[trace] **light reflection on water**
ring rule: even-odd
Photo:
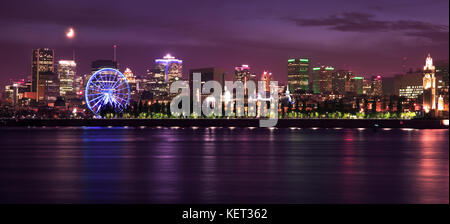
[[[0,202],[67,203],[449,203],[449,153],[448,130],[407,130],[395,129],[374,131],[367,129],[336,129],[198,128],[102,128],[49,127],[45,128],[0,128],[1,147],[0,152]]]

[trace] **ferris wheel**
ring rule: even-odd
[[[92,75],[87,83],[85,91],[85,97],[86,103],[88,107],[95,115],[99,115],[101,109],[107,107],[108,105],[112,108],[117,112],[121,112],[128,105],[130,97],[130,88],[127,80],[125,76],[119,71],[115,69],[111,68],[104,68],[97,71]]]

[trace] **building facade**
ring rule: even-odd
[[[169,84],[169,85],[173,83],[173,82],[181,79],[182,77],[182,67],[183,61],[178,59],[177,59],[169,54],[167,54],[167,55],[162,58],[164,59],[156,59],[155,61],[156,65],[156,69],[163,71],[164,71],[165,82]]]
[[[123,73],[127,80],[130,88],[130,95],[131,99],[135,101],[139,100],[139,95],[137,89],[136,78],[131,69],[130,68],[126,68],[124,72],[125,73]]]
[[[265,70],[261,76],[261,81],[265,82],[265,92],[270,92],[270,82],[273,81],[273,77],[271,72],[266,71]]]
[[[169,92],[168,83],[166,83],[165,78],[165,70],[156,68],[157,69],[149,70],[147,71],[148,83],[146,90],[147,88],[153,95],[153,99],[158,100],[162,100],[166,98],[167,98]]]
[[[250,69],[251,68],[247,65],[243,65],[241,66],[236,66],[234,72],[235,72],[234,81],[240,81],[245,84],[245,82],[249,80],[251,74]]]
[[[378,76],[372,76],[371,81],[371,95],[376,96],[382,96],[383,94],[382,82],[382,78],[379,74]]]
[[[74,84],[76,72],[76,65],[75,61],[71,60],[60,60],[58,63],[58,76],[60,84],[60,95],[64,97],[68,94],[74,93]]]
[[[40,73],[40,77],[38,83],[38,88],[39,92],[38,97],[38,101],[44,101],[48,103],[56,101],[58,99],[56,98],[60,96],[60,84],[58,76],[58,74],[53,72],[47,71],[49,72],[42,72]]]
[[[335,70],[333,67],[329,66],[323,66],[319,67],[314,67],[313,70],[313,90],[314,94],[328,94],[332,93],[333,89],[332,88],[333,78],[333,74]]]
[[[41,48],[33,50],[32,55],[32,66],[31,70],[32,74],[31,73],[32,80],[31,91],[35,93],[36,101],[44,99],[44,91],[43,87],[38,84],[41,83],[41,76],[43,73],[54,72],[54,50],[47,48]]]
[[[333,73],[332,82],[332,89],[334,94],[338,94],[343,95],[346,93],[346,82],[349,71],[345,70],[338,70]]]

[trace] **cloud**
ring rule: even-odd
[[[299,26],[308,27],[326,27],[331,30],[346,32],[359,32],[363,33],[382,32],[401,32],[406,36],[420,37],[432,40],[433,41],[448,42],[449,32],[449,27],[444,25],[438,25],[420,21],[410,20],[399,20],[395,21],[379,20],[375,19],[373,15],[365,13],[351,12],[347,12],[336,15],[332,15],[326,18],[313,19],[288,17],[282,18]]]

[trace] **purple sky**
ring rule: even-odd
[[[402,71],[401,65],[404,55],[408,58],[407,67],[418,67],[423,65],[427,53],[431,53],[435,60],[442,59],[448,60],[449,50],[449,0],[429,0],[333,1],[311,0],[307,1],[225,0],[193,0],[149,1],[83,0],[73,1],[47,0],[31,1],[16,0],[0,2],[0,84],[5,85],[8,79],[25,77],[30,74],[31,52],[33,48],[44,47],[55,48],[56,60],[70,59],[75,47],[79,73],[89,72],[91,61],[98,59],[112,59],[112,44],[118,44],[118,60],[122,70],[129,66],[136,74],[143,74],[145,70],[154,66],[154,59],[169,53],[184,61],[184,75],[191,67],[221,66],[231,72],[235,65],[248,64],[259,74],[265,69],[271,70],[279,81],[286,81],[287,59],[291,57],[309,57],[314,65],[319,64],[350,68],[358,74],[366,76],[376,74],[391,75]],[[64,33],[71,25],[76,31],[76,38],[71,41],[67,40]]]

